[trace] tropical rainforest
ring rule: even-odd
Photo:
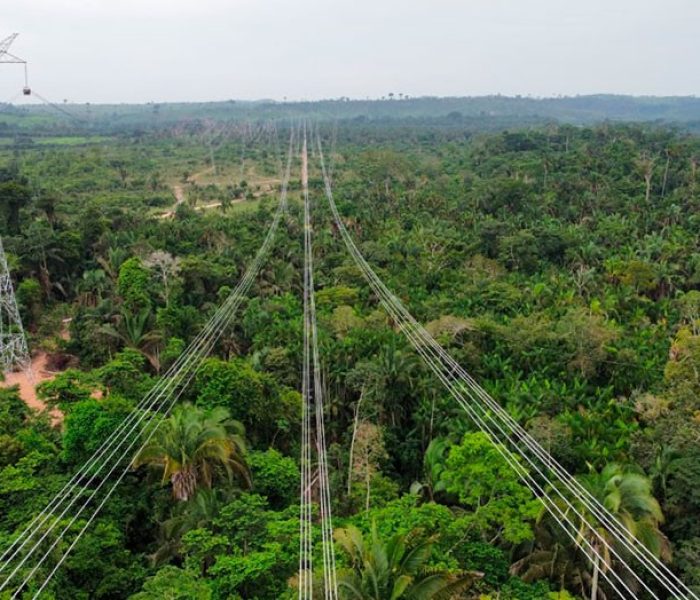
[[[478,128],[478,119],[452,112],[443,116],[351,117],[315,121],[332,168],[333,193],[345,225],[368,263],[411,313],[502,407],[637,538],[697,594],[700,589],[700,140],[689,131],[663,124],[515,122]],[[41,411],[27,404],[16,385],[0,388],[0,551],[8,547],[169,371],[241,279],[265,236],[278,204],[292,120],[189,118],[159,121],[153,107],[144,110],[150,125],[116,122],[93,130],[71,119],[8,111],[0,140],[0,232],[31,354],[42,358],[47,376],[35,385]],[[615,572],[617,558],[593,565],[504,460],[500,443],[481,431],[423,362],[371,291],[344,244],[325,198],[317,151],[309,147],[309,188],[313,211],[315,286],[334,539],[340,598],[530,600],[616,597],[599,572]],[[298,147],[293,144],[287,207],[267,258],[236,313],[156,431],[128,461],[127,473],[41,594],[46,600],[121,599],[267,600],[298,597],[304,227]],[[37,571],[40,583],[71,543],[66,536]],[[320,580],[321,534],[315,530],[316,578]],[[87,524],[88,512],[70,523],[70,513],[60,517],[73,529]],[[30,581],[16,597],[33,598],[39,587]],[[17,583],[31,571],[28,561],[15,573]],[[636,584],[637,598],[653,597]]]

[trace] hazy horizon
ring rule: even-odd
[[[0,39],[15,31],[21,33],[10,51],[29,61],[29,85],[40,94],[55,101],[106,103],[189,102],[228,100],[319,100],[346,96],[359,100],[400,93],[412,96],[456,97],[494,95],[545,97],[608,94],[647,96],[695,96],[700,88],[700,72],[688,67],[700,52],[700,4],[691,0],[646,1],[618,0],[614,3],[592,0],[584,6],[548,0],[474,0],[467,2],[448,0],[407,4],[394,0],[327,3],[320,0],[300,0],[292,5],[278,0],[202,0],[198,3],[124,0],[117,4],[80,0],[29,0],[0,7]],[[18,65],[0,65],[0,102],[9,100],[21,89],[24,74]]]

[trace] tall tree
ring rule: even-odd
[[[162,424],[152,439],[134,460],[135,466],[148,464],[163,470],[163,481],[170,481],[174,498],[179,501],[185,501],[191,498],[199,487],[211,488],[217,472],[222,472],[230,478],[235,475],[244,483],[249,484],[249,476],[245,458],[244,428],[239,422],[231,420],[226,409],[219,407],[207,410],[186,404],[176,408],[168,419]]]
[[[422,600],[457,597],[459,593],[469,588],[482,574],[477,572],[451,572],[427,567],[436,538],[422,538],[417,530],[406,535],[398,534],[385,541],[378,537],[376,523],[372,525],[371,539],[365,540],[360,530],[352,526],[345,529],[338,529],[333,533],[336,541],[347,557],[350,567],[341,572],[338,583],[341,598],[357,600]]]
[[[636,582],[627,570],[622,568],[617,558],[607,548],[602,540],[615,549],[616,553],[626,561],[630,554],[617,539],[584,505],[574,500],[578,515],[571,516],[578,521],[576,527],[580,534],[601,557],[589,563],[554,524],[538,531],[538,542],[530,556],[517,565],[516,571],[522,570],[526,579],[541,575],[542,561],[543,556],[550,556],[553,562],[551,572],[554,579],[562,577],[567,573],[575,574],[582,593],[586,590],[591,600],[603,599],[608,600],[613,597],[600,580],[601,574],[613,570],[634,590]],[[659,504],[653,495],[650,480],[642,474],[629,471],[617,464],[609,464],[600,471],[594,470],[578,479],[588,492],[611,513],[614,519],[656,556],[670,561],[670,544],[660,529],[664,518]],[[574,569],[572,563],[564,570],[564,555],[552,552],[552,548],[567,549],[570,560],[579,565]],[[543,512],[541,518],[546,526],[552,518]],[[563,500],[559,500],[562,510],[566,510]]]
[[[7,230],[13,234],[19,233],[19,223],[20,209],[28,204],[31,196],[30,190],[28,186],[16,181],[0,182],[0,205],[5,212],[6,224]]]

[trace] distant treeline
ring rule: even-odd
[[[188,121],[225,121],[283,119],[309,117],[324,120],[353,120],[394,125],[399,124],[456,127],[479,131],[496,130],[519,125],[541,124],[551,122],[585,125],[603,121],[650,122],[676,126],[686,131],[700,132],[700,97],[641,97],[610,95],[594,95],[558,98],[543,98],[495,96],[438,98],[434,97],[413,98],[397,94],[389,98],[374,100],[352,100],[345,98],[309,102],[243,101],[230,101],[199,103],[162,103],[105,105],[79,104],[15,106],[0,104],[0,136],[6,137],[24,133],[57,135],[72,132],[115,133],[122,131],[152,130]]]

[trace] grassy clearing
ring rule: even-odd
[[[109,142],[111,138],[106,136],[50,136],[46,137],[32,137],[22,139],[20,145],[24,147],[49,146],[60,146],[62,147],[98,144]],[[0,146],[8,147],[16,145],[16,139],[13,137],[2,137],[0,140]]]
[[[34,143],[40,145],[49,145],[72,146],[102,143],[109,141],[112,138],[105,136],[56,136],[54,137],[50,137],[34,138]]]

